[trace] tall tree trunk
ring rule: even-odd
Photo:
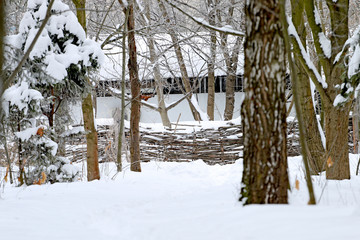
[[[140,83],[138,75],[137,56],[136,44],[135,39],[135,27],[134,4],[134,0],[128,1],[126,5],[120,0],[119,1],[120,5],[122,5],[124,9],[125,15],[128,11],[128,19],[127,23],[128,35],[128,43],[129,57],[128,66],[130,78],[131,92],[132,97],[131,102],[130,130],[130,144],[131,166],[130,171],[141,172],[140,157],[140,134],[139,130],[140,116],[141,101],[140,96]]]
[[[150,55],[150,61],[153,67],[153,72],[154,78],[156,85],[156,91],[158,102],[158,110],[160,114],[162,120],[163,126],[165,126],[171,129],[171,125],[170,120],[168,116],[168,112],[165,103],[164,95],[163,90],[164,90],[163,83],[161,77],[160,69],[158,60],[158,56],[155,49],[155,41],[152,33],[150,32],[150,28],[152,24],[152,22],[150,14],[150,3],[149,1],[145,1],[146,12],[146,16],[148,23],[149,27],[149,31],[147,32],[147,36],[148,44]]]
[[[3,71],[2,71],[4,60],[4,39],[6,34],[5,25],[5,0],[0,0],[0,97],[2,97],[2,95],[5,90],[5,79],[3,75]],[[2,115],[2,104],[0,104],[0,115]]]
[[[125,81],[126,81],[125,77],[126,71],[126,46],[127,26],[128,16],[129,14],[128,9],[125,13],[125,22],[123,27],[122,46],[122,64],[121,95],[121,111],[120,122],[118,138],[117,155],[117,170],[118,172],[122,171],[122,157],[123,139],[124,134],[125,112],[125,91],[126,85]]]
[[[282,29],[284,42],[287,55],[288,63],[290,71],[290,75],[292,80],[292,88],[293,98],[292,103],[296,102],[295,103],[296,113],[298,121],[302,159],[304,164],[306,181],[308,189],[309,195],[309,200],[308,204],[315,205],[316,201],[312,182],[311,175],[308,158],[308,151],[309,153],[308,146],[305,137],[305,131],[306,131],[304,122],[303,113],[301,109],[301,104],[302,104],[300,96],[298,89],[301,78],[298,78],[296,74],[297,72],[296,66],[294,62],[294,58],[291,49],[291,40],[289,34],[289,25],[287,20],[286,7],[286,0],[279,0],[280,8],[280,20],[282,24]]]
[[[314,107],[312,99],[312,94],[310,84],[310,80],[299,60],[301,53],[299,48],[296,48],[294,43],[295,55],[294,62],[295,74],[298,80],[298,86],[295,90],[299,96],[299,100],[301,103],[301,109],[305,133],[304,137],[307,144],[308,153],[307,154],[309,161],[311,172],[311,174],[318,174],[325,170],[325,150],[322,142],[317,119],[316,118]],[[306,46],[306,32],[304,16],[304,4],[303,0],[291,0],[292,12],[292,19],[295,27],[304,46]],[[295,79],[291,79],[294,86]]]
[[[210,30],[210,55],[208,61],[208,88],[207,109],[207,114],[209,118],[209,120],[214,120],[215,97],[215,73],[216,51],[216,43],[217,41],[216,32],[212,30]],[[216,24],[216,11],[217,1],[219,0],[208,0],[209,16],[209,24],[213,25],[214,27]]]
[[[279,18],[280,12],[278,0],[249,0],[245,6],[246,24],[245,59],[245,98],[241,109],[244,134],[244,167],[240,200],[246,200],[244,204],[281,203],[287,203],[288,176],[287,171],[286,126],[285,75],[286,71],[284,42],[282,36],[281,24]]]
[[[327,179],[350,179],[350,173],[348,147],[348,132],[349,114],[351,107],[351,100],[349,103],[335,107],[333,103],[329,104],[325,101],[324,106],[326,141],[327,160],[330,158],[334,165],[326,164],[326,175]],[[348,28],[348,16],[349,0],[338,0],[337,2],[331,1],[326,1],[330,10],[331,20],[331,26],[332,32],[330,39],[332,44],[331,49],[332,54],[330,62],[334,62],[337,53],[340,52],[345,43],[348,38],[349,31]],[[328,95],[334,100],[339,93],[339,89],[336,89],[336,85],[341,84],[343,80],[344,70],[344,62],[342,59],[336,64],[332,65],[329,76],[329,81]]]
[[[238,64],[238,59],[240,50],[241,42],[241,38],[239,37],[237,38],[231,57],[229,54],[229,59],[224,61],[226,61],[227,69],[226,90],[226,97],[224,115],[224,120],[231,120],[233,117],[235,101],[235,95],[234,86],[235,88],[236,75]]]
[[[350,107],[340,108],[336,108],[332,105],[325,104],[325,119],[326,143],[327,150],[326,161],[326,175],[327,179],[334,179],[338,180],[345,179],[350,179],[350,172],[348,152],[349,152],[348,145],[348,137],[349,115]]]
[[[92,97],[91,91],[86,97],[82,99],[82,109],[84,124],[84,128],[86,132],[87,152],[87,178],[89,182],[96,179],[100,179],[100,176],[98,160],[98,139],[97,132],[95,126]],[[85,12],[86,0],[72,0],[76,7],[77,17],[79,22],[85,31],[86,33],[86,14]]]
[[[94,115],[93,111],[92,98],[91,94],[88,94],[86,98],[83,99],[82,104],[82,109],[84,121],[84,128],[86,132],[87,152],[87,178],[89,182],[96,179],[100,179],[99,167],[98,160],[98,137],[97,132],[95,128]]]
[[[315,0],[304,0],[305,8],[309,25],[311,29],[315,47],[328,87],[322,89],[318,89],[321,95],[322,103],[324,107],[326,143],[326,175],[327,179],[350,179],[348,148],[348,120],[351,104],[352,97],[351,95],[348,102],[339,106],[334,106],[334,101],[342,90],[336,87],[344,83],[344,77],[347,68],[344,63],[344,53],[336,62],[335,60],[339,52],[341,52],[349,34],[348,25],[349,0],[326,1],[328,7],[331,26],[330,42],[331,44],[331,52],[327,54],[324,50],[322,37],[326,36],[324,30],[318,22],[315,15],[316,9],[316,4]]]
[[[225,101],[224,120],[231,120],[233,117],[235,99],[235,95],[234,88],[236,79],[236,75],[238,64],[238,58],[240,50],[242,37],[237,37],[231,53],[229,49],[228,42],[228,34],[224,33],[220,33],[221,44],[220,45],[223,54],[226,67],[226,75],[227,73],[226,82],[226,96]],[[227,15],[225,19],[225,24],[230,25],[233,19],[234,10],[236,2],[235,0],[231,0],[229,6]],[[221,23],[223,21],[221,17],[220,9],[217,9],[217,17]]]
[[[179,40],[172,26],[169,26],[168,30],[170,37],[171,37],[175,52],[179,66],[182,78],[182,81],[184,85],[186,94],[188,94],[187,100],[189,104],[191,112],[192,112],[193,116],[196,121],[202,121],[201,117],[199,113],[194,106],[191,100],[192,100],[192,91],[188,74],[184,60],[179,43]],[[162,1],[163,0],[158,0],[159,7],[162,15],[164,17],[166,22],[170,25],[171,21],[169,17],[166,9]]]

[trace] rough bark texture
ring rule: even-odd
[[[312,205],[316,205],[316,200],[314,192],[310,170],[308,158],[308,152],[309,152],[307,144],[305,137],[305,132],[306,132],[303,115],[301,107],[301,100],[299,92],[297,91],[301,78],[297,78],[296,72],[298,71],[296,66],[294,62],[293,55],[291,51],[291,41],[288,29],[289,25],[287,20],[286,7],[286,0],[279,0],[280,6],[280,20],[282,24],[282,28],[283,36],[287,57],[289,67],[290,71],[290,75],[292,80],[292,88],[293,98],[292,103],[295,103],[296,115],[297,115],[299,132],[300,138],[299,140],[301,148],[302,158],[304,164],[306,181],[308,189],[309,195],[309,200],[308,204]],[[301,13],[301,7],[300,10]]]
[[[186,94],[188,94],[187,100],[189,104],[191,112],[192,112],[195,121],[202,121],[201,117],[199,113],[196,109],[191,101],[192,95],[192,89],[190,83],[190,81],[186,67],[182,53],[179,43],[179,40],[174,29],[170,26],[169,25],[168,31],[172,41],[179,66]],[[166,9],[162,1],[158,0],[159,5],[161,13],[165,19],[165,20],[168,24],[172,24],[168,14]]]
[[[133,1],[128,1],[128,6],[124,10],[125,12],[128,11],[128,19],[127,23],[128,31],[128,41],[129,57],[128,66],[130,78],[131,92],[132,97],[131,104],[130,129],[130,143],[131,165],[131,171],[141,172],[140,157],[140,146],[139,148],[140,136],[139,128],[141,103],[140,94],[140,84],[138,76],[137,56],[135,38],[135,26],[134,5]]]
[[[350,110],[349,107],[340,108],[334,108],[332,104],[329,106],[325,105],[325,119],[326,143],[327,150],[326,159],[326,175],[327,179],[334,179],[338,180],[345,179],[350,179],[350,171],[348,153],[348,135],[349,113]]]
[[[294,66],[295,74],[298,80],[298,88],[292,91],[297,91],[301,105],[301,109],[305,133],[304,137],[307,144],[308,153],[307,154],[311,171],[311,174],[319,174],[320,172],[325,170],[325,150],[321,138],[313,104],[310,84],[310,80],[299,60],[301,54],[300,49],[294,45]],[[292,8],[292,19],[295,27],[304,46],[306,46],[306,31],[304,17],[304,4],[303,0],[291,0]],[[291,79],[293,83],[295,79]]]
[[[285,92],[285,51],[279,18],[279,0],[253,0],[248,2],[245,9],[246,21],[245,62],[245,99],[242,106],[242,123],[244,131],[244,166],[240,201],[245,199],[245,204],[282,203],[287,203],[287,191],[288,185],[286,139],[286,115]]]
[[[342,91],[334,86],[341,85],[344,81],[344,77],[346,70],[344,63],[344,55],[336,62],[334,61],[337,55],[342,49],[348,37],[348,20],[349,0],[339,0],[335,2],[331,0],[326,0],[327,5],[330,13],[331,31],[330,37],[331,45],[331,56],[327,57],[322,48],[319,38],[319,34],[324,34],[324,30],[321,28],[321,24],[317,24],[314,14],[315,4],[315,0],[306,0],[304,3],[309,25],[311,29],[317,54],[325,76],[328,87],[324,89],[319,89],[323,101],[325,120],[326,148],[326,163],[327,179],[349,179],[350,175],[348,149],[348,119],[351,106],[350,102],[352,97],[350,95],[350,101],[339,106],[334,106],[334,99]]]
[[[95,128],[94,116],[93,107],[92,96],[90,92],[86,97],[82,99],[82,108],[84,124],[84,128],[86,132],[87,150],[87,178],[89,182],[96,179],[100,179],[99,167],[98,160],[98,139],[97,132]],[[85,12],[86,0],[73,0],[74,5],[75,4],[77,15],[79,22],[85,31],[86,33],[86,14]]]

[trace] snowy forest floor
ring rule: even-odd
[[[15,240],[28,240],[43,239],[60,240],[84,239],[88,240],[151,239],[161,240],[186,239],[262,239],[292,240],[317,239],[360,239],[360,176],[355,176],[355,169],[359,156],[350,154],[352,176],[351,180],[337,181],[327,181],[324,176],[313,178],[318,206],[307,206],[308,197],[302,164],[300,156],[288,158],[291,188],[288,205],[260,205],[244,206],[238,201],[243,161],[239,160],[234,164],[209,166],[201,161],[186,163],[164,162],[154,162],[142,163],[142,173],[131,172],[127,170],[115,176],[116,166],[112,163],[101,164],[102,177],[101,181],[68,183],[23,187],[16,187],[7,183],[2,185],[0,195],[0,239]],[[299,190],[294,187],[296,179],[300,181]]]

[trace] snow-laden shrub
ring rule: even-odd
[[[59,0],[55,0],[51,10],[51,15],[38,40],[31,51],[29,57],[11,87],[6,90],[3,96],[3,107],[7,119],[4,121],[14,132],[21,150],[20,155],[27,169],[25,173],[26,184],[31,184],[43,178],[43,174],[46,173],[46,182],[53,182],[71,181],[76,179],[78,172],[71,167],[67,159],[57,156],[58,144],[66,128],[71,122],[68,107],[69,103],[78,99],[89,92],[91,85],[88,75],[90,71],[98,68],[103,61],[104,56],[98,44],[87,38],[85,33],[77,18],[67,5]],[[6,65],[6,74],[10,75],[23,55],[29,48],[45,17],[49,3],[49,0],[29,0],[26,12],[20,24],[18,34],[6,37],[6,58],[10,64]],[[43,129],[40,135],[38,130]]]

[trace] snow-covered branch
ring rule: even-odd
[[[185,11],[179,7],[175,4],[167,0],[164,0],[165,2],[182,13],[183,14],[188,17],[195,22],[204,27],[214,31],[226,34],[230,34],[231,35],[244,37],[245,35],[246,34],[242,32],[234,29],[230,26],[226,25],[228,26],[219,27],[211,25],[209,22],[202,18],[195,17]],[[157,0],[159,1],[161,0]]]

